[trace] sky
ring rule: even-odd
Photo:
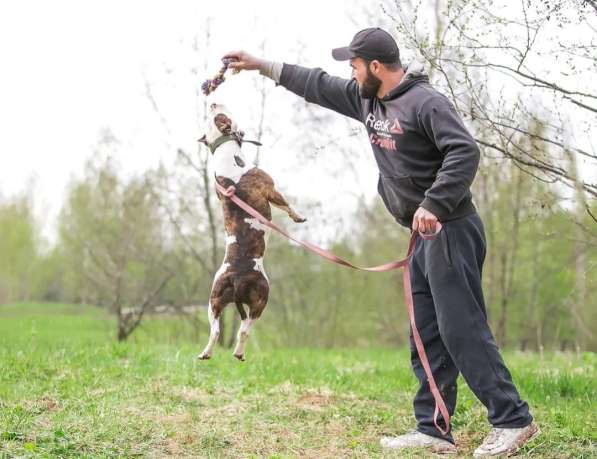
[[[204,59],[211,64],[207,74],[198,76],[201,81],[214,75],[221,65],[220,58],[225,52],[236,49],[258,50],[265,37],[269,59],[284,60],[302,42],[309,50],[307,60],[348,76],[348,65],[335,63],[330,57],[330,48],[346,45],[355,31],[354,21],[347,19],[335,22],[333,34],[329,33],[330,18],[344,11],[342,2],[252,2],[228,1],[224,9],[215,2],[181,1],[166,2],[110,1],[95,2],[58,0],[51,2],[37,1],[3,2],[0,6],[0,112],[2,169],[0,173],[0,195],[7,197],[34,185],[36,211],[50,233],[63,201],[67,185],[72,178],[81,176],[85,161],[93,152],[102,129],[110,128],[123,144],[117,158],[125,173],[131,174],[156,166],[159,161],[172,162],[176,152],[171,145],[184,146],[194,152],[200,131],[194,111],[195,103],[191,85],[196,77],[180,73],[188,70],[193,38],[203,36],[207,17],[211,17],[212,43]],[[235,104],[236,109],[251,110],[242,103],[256,75],[237,75],[235,85],[228,82],[213,96]],[[170,134],[161,124],[146,95],[146,80],[152,85],[170,127]],[[292,99],[286,94],[286,113]],[[244,112],[238,118],[250,118]]]
[[[24,1],[0,3],[0,153],[2,160],[0,175],[0,196],[11,196],[33,185],[36,213],[44,225],[44,234],[51,238],[69,181],[81,176],[85,162],[93,153],[102,129],[110,129],[121,143],[116,155],[124,174],[135,174],[156,166],[161,161],[171,165],[177,147],[196,152],[196,139],[201,135],[201,121],[197,119],[197,104],[202,104],[193,91],[197,81],[213,76],[220,66],[220,58],[227,51],[243,48],[258,55],[262,48],[269,59],[322,67],[331,73],[349,77],[349,66],[331,59],[330,49],[348,44],[356,30],[369,26],[386,25],[381,13],[377,24],[340,1],[230,1],[224,2],[186,1]],[[297,127],[283,122],[290,119],[295,96],[267,81],[269,94],[266,124],[278,130],[276,146],[263,145],[262,165],[288,194],[323,203],[333,193],[335,212],[341,214],[355,205],[353,196],[355,177],[349,174],[336,178],[341,154],[333,139],[345,137],[352,126],[336,119],[330,126],[330,144],[321,146],[327,153],[308,164],[308,176],[294,174],[298,160],[286,154],[297,135]],[[262,77],[244,72],[230,78],[211,98],[230,105],[247,134],[255,131],[256,86]],[[364,136],[349,139],[359,146],[354,160],[358,170],[358,185],[368,197],[375,197],[377,170]],[[206,74],[191,74],[190,66],[199,59],[207,64]],[[166,122],[162,123],[147,96],[148,84]],[[207,18],[211,18],[210,27],[212,35],[209,47],[205,47],[204,36]],[[199,37],[200,53],[194,53],[192,47],[194,37]]]

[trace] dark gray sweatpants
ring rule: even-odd
[[[495,427],[510,428],[523,427],[531,423],[532,419],[526,402],[522,401],[500,354],[488,324],[481,283],[482,269],[486,248],[483,224],[477,213],[459,219],[443,223],[443,229],[436,238],[429,240],[417,239],[413,256],[410,262],[412,288],[416,322],[433,374],[451,417],[455,410],[457,391],[456,380],[460,372],[476,396],[487,408],[489,422]],[[451,434],[444,438],[432,423],[435,404],[413,341],[411,332],[411,359],[413,370],[421,385],[414,399],[414,408],[418,431],[453,441]],[[440,425],[445,425],[440,414]]]

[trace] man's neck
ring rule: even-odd
[[[395,72],[389,72],[386,78],[383,79],[381,84],[377,92],[377,97],[380,99],[386,95],[393,89],[398,86],[402,79],[405,73],[403,68]]]

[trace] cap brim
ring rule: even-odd
[[[335,60],[341,61],[345,61],[355,57],[357,56],[351,51],[350,51],[349,47],[342,47],[340,48],[336,48],[332,50],[332,55]]]

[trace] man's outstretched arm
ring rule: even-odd
[[[331,76],[319,68],[310,69],[296,65],[284,64],[257,58],[243,51],[235,51],[227,54],[223,57],[236,59],[236,62],[231,62],[229,67],[233,69],[246,70],[259,70],[261,74],[270,78],[292,92],[302,97],[308,102],[314,103],[355,119],[361,121],[361,99],[359,94],[357,81]]]

